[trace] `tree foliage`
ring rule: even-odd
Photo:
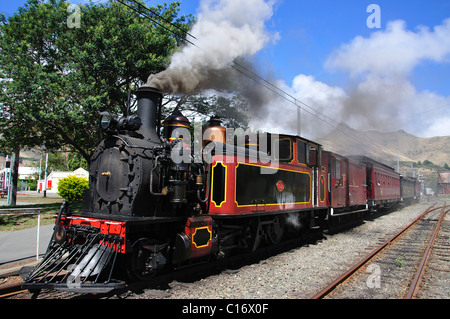
[[[111,0],[104,3],[91,3],[80,6],[80,26],[73,28],[69,27],[68,21],[73,13],[68,7],[70,3],[63,0],[29,0],[16,13],[7,19],[0,14],[0,150],[9,153],[27,147],[43,146],[48,151],[66,151],[80,154],[88,164],[92,150],[102,133],[99,129],[97,113],[106,110],[112,113],[124,113],[127,107],[128,93],[146,81],[149,75],[165,70],[173,53],[183,44],[183,32],[187,32],[195,21],[191,15],[179,17],[181,1],[149,8],[156,14],[139,15],[136,11],[142,11],[143,1]],[[190,115],[200,114],[206,116],[217,115],[235,120],[228,125],[247,126],[246,102],[238,93],[227,97],[210,95],[167,96],[168,105],[173,103]],[[167,108],[165,115],[173,108]]]
[[[57,193],[62,197],[70,202],[80,201],[83,197],[83,191],[89,188],[89,184],[88,179],[84,177],[79,177],[74,175],[70,175],[65,178],[61,179],[58,184],[58,188]]]
[[[89,162],[92,147],[100,136],[97,115],[99,111],[123,112],[126,108],[128,91],[145,82],[149,74],[162,71],[167,65],[172,54],[181,43],[181,39],[147,18],[141,17],[132,9],[134,2],[129,7],[115,1],[97,4],[92,3],[80,6],[80,28],[69,28],[67,20],[71,12],[67,10],[69,3],[62,0],[29,0],[15,14],[6,20],[3,15],[0,20],[0,81],[2,93],[0,97],[0,148],[7,151],[19,148],[45,145],[48,150],[59,150],[63,148],[78,152]],[[151,9],[182,30],[188,30],[193,21],[191,16],[178,17],[180,2],[155,6]]]
[[[247,115],[247,107],[248,105],[246,99],[237,93],[225,96],[221,95],[194,95],[176,96],[168,95],[166,96],[164,105],[166,106],[163,110],[163,116],[169,116],[175,107],[182,110],[184,115],[192,121],[197,117],[200,117],[203,124],[212,116],[217,116],[222,118],[223,124],[227,126],[247,128],[249,119]],[[172,108],[168,107],[172,104]]]

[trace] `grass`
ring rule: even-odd
[[[397,267],[399,268],[403,268],[403,267],[405,263],[405,254],[403,253],[401,253],[398,258],[395,259],[397,263]]]
[[[55,200],[57,202],[49,203],[44,200],[37,200],[39,203],[35,203],[37,198],[33,198],[33,202],[30,202],[30,205],[10,206],[0,206],[0,209],[17,208],[35,208],[39,207],[42,208],[40,222],[40,226],[52,224],[55,222],[55,216],[59,211],[63,199]],[[37,226],[37,215],[0,215],[0,231],[3,232],[12,231],[35,227]],[[81,210],[81,203],[75,203],[71,205],[72,211],[77,211]]]

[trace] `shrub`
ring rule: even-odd
[[[88,179],[84,177],[78,177],[74,175],[70,175],[65,178],[61,179],[58,184],[58,189],[57,193],[65,199],[70,202],[80,201],[82,199],[84,190],[88,189],[89,185]]]

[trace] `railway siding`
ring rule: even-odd
[[[442,223],[434,246],[429,260],[429,264],[426,268],[416,298],[421,299],[450,299],[450,215],[447,213]]]
[[[346,298],[382,299],[395,298],[403,298],[407,297],[418,268],[428,244],[432,233],[435,229],[438,218],[442,210],[438,209],[431,212],[421,219],[413,226],[368,263],[346,282],[339,286],[326,297],[339,299]],[[443,284],[438,282],[438,289],[440,297],[436,295],[433,297],[424,293],[417,298],[442,298],[445,294],[445,290]],[[433,267],[443,268],[436,259],[435,262],[431,261]],[[422,292],[422,287],[418,292]],[[446,298],[450,297],[447,293]]]

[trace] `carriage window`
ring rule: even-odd
[[[272,148],[274,157],[277,160],[288,161],[292,159],[292,141],[288,138],[282,138],[275,141],[274,140],[274,144]],[[278,153],[276,149],[276,147],[278,142]]]
[[[307,164],[308,163],[307,156],[307,145],[306,143],[299,140],[297,140],[297,154],[298,162]]]
[[[336,178],[336,174],[335,165],[336,167],[335,159],[332,159],[332,163],[331,167],[332,171],[332,178]]]
[[[340,161],[335,159],[332,159],[332,178],[336,178],[339,179],[341,178],[340,165]]]
[[[341,177],[340,166],[340,161],[336,161],[336,178],[340,178]]]

